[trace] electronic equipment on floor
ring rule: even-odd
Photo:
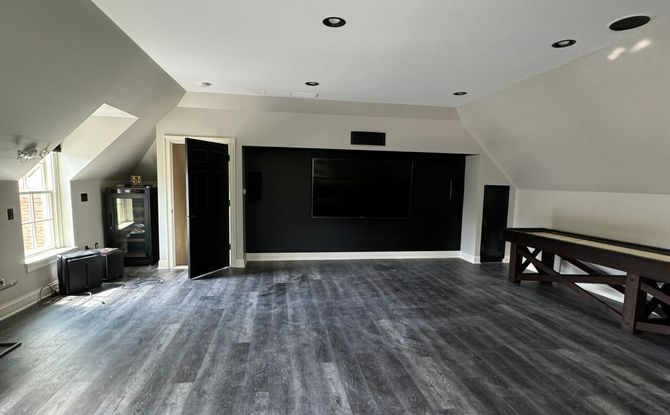
[[[60,295],[69,295],[87,291],[100,287],[106,272],[105,267],[106,266],[105,259],[101,254],[99,250],[86,250],[57,256],[57,265],[59,288]]]

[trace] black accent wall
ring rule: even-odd
[[[252,253],[275,252],[346,252],[369,251],[427,251],[460,250],[465,163],[465,155],[402,152],[281,148],[244,146],[243,150],[245,198],[245,230],[246,252]],[[311,214],[312,158],[403,160],[413,160],[413,173],[410,218],[313,218]]]

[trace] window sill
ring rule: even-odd
[[[56,255],[66,253],[74,250],[79,248],[75,246],[71,247],[58,248],[47,251],[34,255],[25,258],[24,263],[26,268],[26,272],[32,272],[36,270],[47,266],[56,262]]]

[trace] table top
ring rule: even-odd
[[[608,239],[545,228],[508,228],[503,231],[504,239],[514,244],[546,250],[563,257],[595,264],[670,283],[670,250],[662,248]]]
[[[641,249],[627,247],[610,243],[595,241],[562,234],[543,231],[539,231],[535,232],[527,232],[534,235],[573,243],[608,250],[620,253],[637,256],[660,261],[670,262],[670,254],[665,254],[653,252]]]

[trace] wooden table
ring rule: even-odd
[[[511,244],[509,275],[510,282],[533,281],[552,283],[562,283],[618,320],[627,332],[643,331],[670,334],[670,250],[541,228],[508,228],[503,231],[503,238]],[[607,285],[624,294],[624,302],[622,310],[616,307],[578,286],[577,283],[593,283]],[[565,274],[555,270],[555,265],[557,256],[580,270],[585,274]],[[623,271],[626,275],[613,275],[605,273],[593,266],[594,264],[617,270]],[[532,263],[537,272],[525,272]]]

